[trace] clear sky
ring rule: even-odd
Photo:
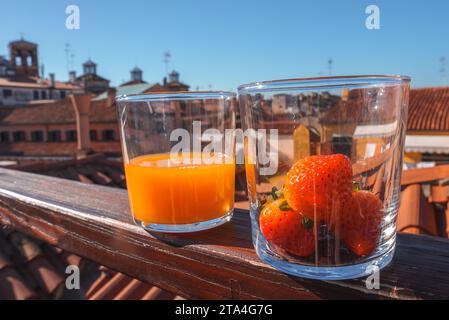
[[[404,74],[412,77],[414,87],[448,85],[448,77],[444,78],[440,70],[440,58],[446,56],[449,65],[449,1],[443,0],[412,1],[394,0],[341,0],[337,1],[231,0],[224,1],[204,0],[41,0],[15,1],[0,0],[0,54],[7,55],[7,43],[18,38],[23,34],[26,40],[38,43],[40,63],[45,64],[45,73],[55,72],[58,80],[67,80],[66,43],[70,43],[75,70],[81,73],[81,64],[90,57],[98,64],[98,74],[111,80],[114,86],[129,78],[129,70],[137,65],[144,70],[144,79],[150,82],[161,81],[165,73],[163,53],[168,50],[172,56],[169,67],[180,72],[181,80],[194,88],[230,90],[245,82],[284,78],[329,75],[328,60],[333,59],[332,75],[367,74]],[[66,30],[65,7],[74,3],[80,7],[80,30]],[[365,26],[365,9],[371,3],[380,8],[380,30],[368,30]]]

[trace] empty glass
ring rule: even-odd
[[[392,260],[395,246],[397,217],[410,78],[397,76],[355,76],[299,79],[260,82],[243,85],[238,88],[242,124],[245,131],[245,155],[248,187],[251,209],[253,243],[259,256],[262,260],[287,273],[298,276],[321,279],[345,279],[363,276],[385,266]]]

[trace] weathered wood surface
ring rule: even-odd
[[[275,270],[259,260],[252,247],[249,215],[247,211],[237,209],[232,222],[212,230],[199,233],[155,238],[133,224],[129,210],[126,191],[0,168],[0,223],[8,225],[70,251],[127,274],[189,298],[214,299],[281,299],[357,298],[368,299],[386,298],[421,299],[449,299],[449,240],[402,234],[398,236],[398,245],[394,263],[380,273],[381,288],[377,290],[366,290],[364,279],[345,281],[324,282],[291,277]]]

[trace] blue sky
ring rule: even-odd
[[[144,78],[149,82],[160,81],[165,74],[162,54],[167,50],[173,55],[168,68],[179,70],[182,81],[195,88],[206,89],[211,85],[213,89],[234,90],[240,83],[283,78],[328,75],[327,60],[333,59],[332,75],[367,74],[404,74],[412,77],[414,87],[448,85],[439,72],[441,56],[446,56],[449,65],[449,1],[442,0],[412,1],[345,0],[337,1],[230,0],[226,1],[200,0],[141,1],[135,0],[70,0],[12,1],[0,0],[0,54],[7,55],[7,43],[24,35],[25,39],[38,43],[40,63],[45,64],[45,73],[55,72],[57,79],[67,80],[65,44],[70,43],[77,73],[81,73],[81,64],[90,57],[98,64],[98,73],[111,80],[114,86],[129,78],[129,70],[137,65],[144,70]],[[81,16],[81,30],[67,30],[65,26],[65,7],[71,4],[79,5]],[[368,30],[365,26],[365,7],[375,3],[380,9],[380,30]]]

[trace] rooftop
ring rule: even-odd
[[[74,108],[69,97],[61,100],[57,100],[49,103],[35,104],[25,107],[11,108],[0,110],[0,124],[7,125],[28,124],[62,124],[75,123],[76,121]],[[116,122],[116,109],[112,106],[107,106],[105,101],[92,101],[89,119],[91,123]]]
[[[19,88],[42,89],[48,89],[52,87],[50,79],[43,79],[37,80],[33,82],[23,81],[16,81],[12,79],[8,78],[0,78],[0,87],[10,87]],[[54,89],[65,90],[82,90],[79,86],[73,84],[57,81],[55,81]]]
[[[408,115],[408,123],[407,130],[410,132],[417,132],[421,131],[432,132],[449,132],[449,87],[434,87],[430,88],[420,88],[411,90],[410,95],[410,101]]]
[[[127,85],[123,85],[116,88],[116,96],[147,93],[146,92],[157,90],[160,86],[158,83],[148,83],[145,82],[141,83]],[[93,99],[93,101],[97,101],[107,99],[108,95],[108,92],[104,92],[99,95]]]

